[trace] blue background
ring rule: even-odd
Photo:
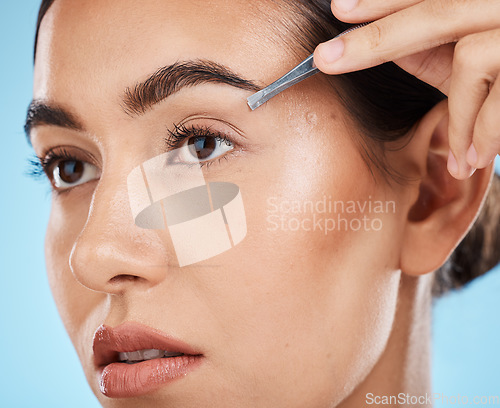
[[[99,406],[87,383],[74,350],[58,316],[48,285],[44,264],[43,243],[50,205],[49,184],[34,181],[26,176],[27,160],[32,154],[23,134],[23,124],[32,89],[32,52],[35,26],[39,0],[18,1],[3,1],[0,15],[1,87],[0,111],[2,128],[1,140],[5,148],[1,161],[1,179],[0,222],[2,234],[0,238],[0,269],[3,287],[0,299],[0,406],[7,407],[93,408]],[[472,398],[476,395],[500,395],[500,312],[500,267],[483,277],[478,279],[465,289],[447,296],[436,303],[434,310],[433,337],[433,390],[450,396],[460,394]]]

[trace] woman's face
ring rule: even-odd
[[[40,102],[70,113],[73,124],[63,119],[60,111],[46,115],[32,131],[33,145],[38,156],[62,156],[55,175],[69,182],[54,192],[46,243],[47,271],[56,303],[94,393],[105,407],[169,406],[182,407],[327,407],[340,402],[372,369],[387,341],[394,315],[400,275],[398,264],[403,219],[400,195],[371,174],[360,152],[356,130],[320,76],[294,86],[252,113],[245,101],[254,91],[215,81],[192,84],[136,113],[124,101],[126,89],[131,90],[160,69],[178,62],[213,61],[261,87],[270,83],[300,61],[300,50],[286,47],[284,41],[294,42],[279,22],[286,18],[272,1],[193,1],[129,0],[80,2],[56,0],[43,20],[37,50],[34,96]],[[165,141],[180,123],[187,130],[207,129],[229,139],[229,148],[212,153],[219,156],[202,167],[206,180],[235,183],[241,190],[247,226],[247,236],[232,249],[203,261],[179,268],[166,230],[140,228],[133,222],[126,179],[134,167],[171,149]],[[148,391],[130,384],[100,386],[100,369],[94,366],[93,335],[102,323],[113,328],[125,322],[136,322],[176,338],[202,354],[197,365],[185,375]],[[319,220],[333,219],[337,226],[326,233]],[[324,212],[319,203],[327,201],[337,206]]]

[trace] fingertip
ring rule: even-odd
[[[479,145],[477,147],[472,144],[469,148],[466,155],[466,160],[469,165],[476,168],[482,169],[487,167],[494,161],[496,154],[494,153],[495,149],[488,146],[487,148],[481,145],[478,140]]]
[[[476,167],[472,166],[466,163],[462,166],[460,166],[454,154],[450,149],[449,151],[447,165],[448,172],[456,179],[460,180],[464,180],[472,176],[476,170]]]
[[[332,66],[336,62],[343,56],[344,50],[344,42],[341,38],[337,38],[324,43],[318,45],[314,53],[314,62],[318,69],[323,72],[329,74],[336,73]]]
[[[316,67],[322,72],[326,74],[330,74],[329,69],[328,71],[328,66],[325,61],[323,57],[323,53],[324,53],[323,49],[324,43],[322,43],[317,46],[314,52],[314,57],[313,62]]]
[[[485,168],[492,164],[495,158],[495,156],[487,156],[479,159],[478,160],[476,168]]]
[[[353,24],[363,22],[370,20],[369,16],[367,17],[362,7],[358,7],[359,0],[333,0],[331,3],[331,10],[334,16],[341,21],[344,22]]]
[[[320,55],[320,51],[319,51],[322,46],[322,44],[319,44],[316,48],[313,54],[313,65],[321,71],[324,72],[324,65],[322,59]]]
[[[332,6],[332,10],[335,14],[336,9],[337,10],[344,13],[348,13],[355,9],[357,6],[359,2],[359,0],[333,0],[331,6]]]

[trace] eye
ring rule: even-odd
[[[61,159],[55,163],[52,172],[52,178],[55,187],[59,189],[66,189],[77,186],[98,178],[98,171],[95,165],[83,161],[71,159]]]
[[[234,149],[233,145],[229,140],[216,136],[197,136],[195,137],[191,137],[185,141],[178,151],[178,162],[189,163],[207,162],[217,158]]]

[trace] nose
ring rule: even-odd
[[[165,238],[167,230],[146,230],[135,225],[131,212],[127,190],[126,181],[106,180],[102,177],[93,194],[92,200],[85,225],[74,243],[70,257],[70,267],[75,278],[84,286],[95,291],[117,294],[138,286],[149,287],[157,285],[165,279],[169,262],[172,258]]]

